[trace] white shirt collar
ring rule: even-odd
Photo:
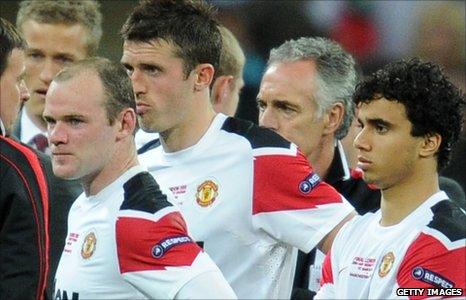
[[[26,107],[24,107],[21,114],[21,134],[20,138],[21,142],[25,143],[29,143],[34,136],[41,133],[47,136],[47,132],[42,131],[42,130],[35,125],[29,117],[26,112]]]
[[[1,135],[6,136],[6,129],[4,125],[2,120],[1,119],[0,117],[0,131]]]

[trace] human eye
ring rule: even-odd
[[[67,65],[72,63],[76,60],[72,57],[67,55],[59,55],[54,59],[57,61],[61,64],[63,65]]]
[[[76,118],[71,118],[69,121],[70,125],[75,126],[77,126],[81,124],[82,123],[84,122],[80,119]]]
[[[26,53],[26,57],[30,59],[37,60],[38,60],[44,57],[44,56],[40,51],[34,50],[27,50]]]
[[[282,111],[284,114],[288,115],[292,114],[296,112],[296,109],[289,105],[289,104],[281,102],[279,102],[276,104],[276,108],[280,111]]]
[[[266,107],[266,103],[265,102],[261,100],[257,100],[257,106],[260,112],[263,112],[264,111]]]
[[[128,76],[132,77],[130,76],[132,75],[134,71],[133,67],[127,64],[123,64],[124,68],[125,68],[126,72],[128,75]]]
[[[386,125],[382,124],[375,124],[375,131],[380,134],[384,134],[388,132],[388,127]]]
[[[364,127],[363,123],[359,120],[357,120],[356,125],[355,127],[360,129],[364,128]]]
[[[73,127],[77,127],[83,124],[84,122],[83,118],[79,116],[70,116],[66,118],[66,123]]]
[[[150,76],[156,76],[160,74],[161,70],[161,68],[157,66],[149,64],[145,64],[141,66],[141,68],[144,72]]]
[[[43,117],[43,118],[45,121],[47,125],[47,129],[48,131],[53,130],[54,127],[56,123],[56,119],[55,121],[53,118],[46,116]]]

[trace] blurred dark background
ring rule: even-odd
[[[354,55],[363,74],[368,74],[388,62],[396,59],[416,56],[439,63],[454,82],[464,90],[466,86],[465,24],[466,14],[465,1],[291,1],[227,0],[213,0],[208,1],[218,8],[220,22],[232,31],[239,40],[247,59],[244,73],[245,87],[242,92],[237,116],[257,123],[257,110],[255,100],[269,51],[286,40],[303,36],[322,36],[331,38],[342,44],[344,48]],[[120,59],[122,43],[118,33],[126,17],[137,2],[117,0],[101,0],[101,9],[104,18],[103,25],[104,33],[98,54],[116,61]],[[455,152],[454,161],[444,173],[460,182],[466,191],[466,134],[465,132]],[[14,23],[19,1],[0,1],[0,16]]]

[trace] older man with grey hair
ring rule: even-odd
[[[350,171],[340,140],[346,136],[354,116],[354,106],[351,97],[355,87],[357,76],[354,59],[336,43],[328,39],[305,37],[288,41],[271,51],[266,70],[263,76],[257,100],[259,108],[259,125],[270,128],[297,145],[315,168],[318,175],[335,188],[348,199],[359,213],[363,213],[375,210],[379,207],[380,193],[368,187],[357,173]],[[318,288],[321,262],[324,254],[313,251],[308,255],[300,251],[297,267],[292,298],[297,299],[309,299]]]

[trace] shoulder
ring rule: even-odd
[[[116,226],[116,239],[121,272],[125,272],[164,269],[168,266],[189,266],[201,250],[196,243],[188,236],[186,223],[180,213],[168,200],[165,194],[161,192],[158,185],[152,176],[146,172],[142,172],[133,177],[124,184],[124,199],[119,211]]]
[[[431,207],[433,214],[432,219],[423,231],[430,234],[447,243],[453,243],[461,240],[465,240],[466,236],[466,230],[465,226],[466,222],[466,213],[462,210],[453,202],[449,200],[444,200]]]
[[[397,279],[401,286],[413,286],[413,281],[417,284],[424,284],[443,287],[457,287],[459,283],[464,282],[465,278],[464,270],[465,266],[466,248],[465,244],[466,240],[466,230],[464,226],[466,219],[464,212],[459,209],[456,205],[449,200],[442,200],[431,208],[434,215],[431,221],[423,228],[419,234],[410,245],[403,259]],[[447,266],[457,266],[454,268]]]
[[[147,172],[141,172],[130,179],[123,185],[124,195],[124,200],[119,210],[131,210],[153,214],[166,207],[172,206],[168,200],[166,195],[162,193],[159,186],[153,177]]]
[[[260,127],[249,121],[229,117],[225,121],[221,129],[222,130],[230,133],[239,135],[243,137],[248,140],[252,148],[254,149],[266,147],[276,147],[290,149],[291,143],[276,133],[271,130],[264,128]]]
[[[12,139],[0,136],[0,165],[2,180],[7,173],[11,176],[19,178],[19,181],[38,192],[40,192],[42,198],[47,199],[48,197],[47,182],[44,169],[44,162],[33,149]]]

